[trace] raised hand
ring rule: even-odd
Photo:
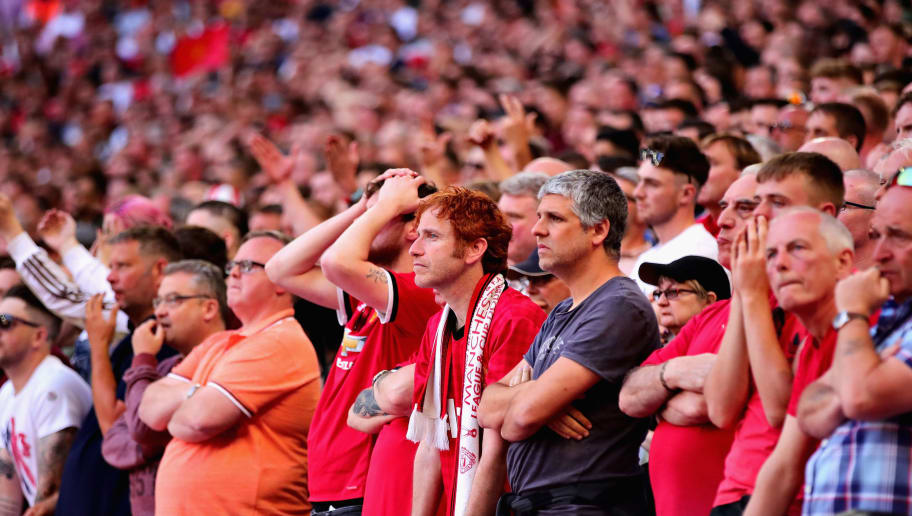
[[[105,356],[113,339],[116,325],[116,318],[118,311],[118,305],[116,304],[111,308],[109,316],[106,318],[103,310],[104,300],[103,302],[104,294],[96,294],[90,298],[86,305],[86,310],[85,329],[88,335],[90,347],[93,351],[98,352],[104,350]]]
[[[740,296],[767,296],[770,288],[766,270],[765,247],[768,229],[768,223],[765,216],[756,216],[751,219],[739,234],[733,247],[732,262],[733,287]]]
[[[493,130],[488,121],[480,119],[472,123],[469,129],[468,136],[470,142],[484,149],[491,147],[496,144],[496,141]]]
[[[72,216],[65,212],[57,209],[52,209],[45,213],[38,225],[38,233],[47,245],[59,253],[62,253],[78,244],[76,237],[76,223]]]
[[[352,141],[347,147],[343,144],[341,136],[337,135],[330,135],[325,143],[324,150],[328,168],[338,184],[349,193],[354,192],[357,188],[357,183],[356,178],[359,161],[358,145],[356,141]]]
[[[24,230],[16,215],[10,198],[4,194],[0,194],[0,237],[4,238],[7,242]]]
[[[247,145],[249,150],[263,171],[272,183],[281,183],[290,178],[294,165],[294,159],[284,155],[278,147],[270,140],[259,134],[253,134],[248,138]],[[293,149],[293,154],[301,151],[298,149]]]
[[[889,282],[875,266],[866,270],[855,273],[837,283],[835,290],[836,305],[838,310],[854,312],[870,315],[887,300],[890,294],[890,287]]]
[[[408,169],[391,169],[384,174],[395,174],[384,178],[384,182],[378,193],[378,199],[377,204],[389,204],[397,207],[397,213],[410,213],[416,211],[420,199],[418,195],[418,187],[428,181],[425,178]]]

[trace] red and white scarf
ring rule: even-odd
[[[416,403],[410,417],[407,438],[414,442],[428,441],[439,450],[449,450],[448,429],[453,438],[458,438],[459,454],[455,501],[455,516],[463,516],[468,504],[471,487],[477,468],[480,455],[480,429],[477,418],[477,411],[484,385],[483,360],[485,345],[495,308],[500,296],[507,286],[503,275],[490,275],[482,280],[483,288],[481,294],[475,296],[466,320],[468,324],[463,387],[460,397],[462,401],[459,426],[455,420],[455,412],[448,415],[441,403],[445,393],[442,350],[446,333],[446,326],[451,309],[448,304],[444,307],[436,333],[434,348],[434,358],[420,405]]]

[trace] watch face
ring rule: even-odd
[[[848,322],[849,318],[847,312],[840,312],[834,317],[832,324],[833,328],[838,330],[843,325]]]

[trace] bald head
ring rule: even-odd
[[[535,172],[544,173],[551,177],[567,171],[574,170],[573,166],[561,160],[549,157],[542,157],[531,160],[521,172]]]
[[[813,139],[807,142],[799,148],[799,152],[816,152],[822,154],[830,159],[837,164],[842,171],[861,168],[861,163],[859,155],[853,146],[845,140],[837,137],[822,137]]]

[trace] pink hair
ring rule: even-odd
[[[122,199],[111,204],[107,209],[105,214],[112,214],[121,220],[126,228],[143,225],[156,225],[171,229],[173,226],[170,216],[164,213],[148,198],[138,195],[128,195]]]

